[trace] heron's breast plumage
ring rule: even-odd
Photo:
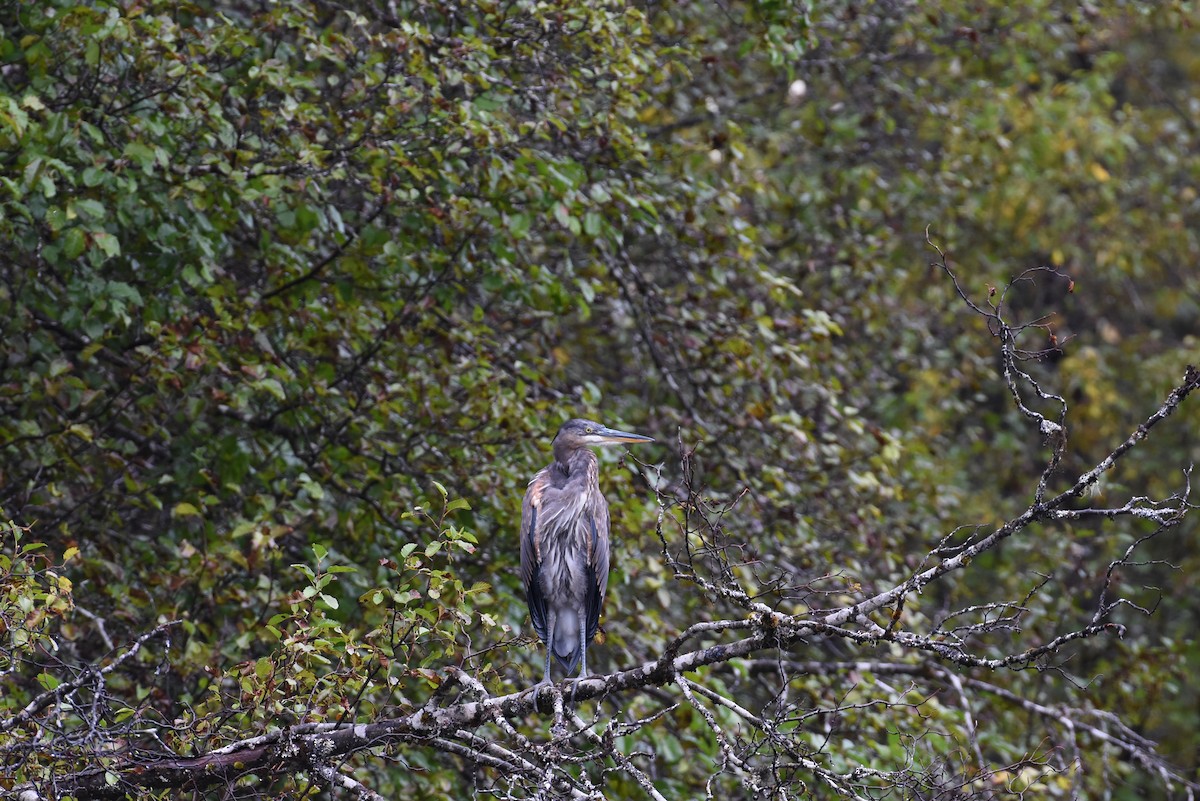
[[[574,461],[565,472],[554,464],[539,472],[529,487],[530,502],[537,512],[537,524],[533,536],[534,552],[539,563],[541,583],[548,603],[552,606],[569,605],[575,608],[585,600],[588,590],[588,567],[593,558],[593,529],[595,517],[603,510],[607,511],[607,502],[598,489],[598,463],[590,452],[582,450],[580,459]]]

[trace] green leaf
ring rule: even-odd
[[[505,221],[507,227],[510,233],[517,239],[522,239],[526,237],[530,229],[532,221],[531,215],[524,213],[514,213],[506,216]]]
[[[265,378],[254,383],[254,386],[267,392],[279,400],[286,400],[286,394],[280,381],[274,378]]]
[[[594,212],[588,212],[584,214],[583,227],[583,231],[588,235],[593,237],[599,234],[602,229],[603,219],[600,215]]]
[[[104,205],[98,201],[84,198],[76,200],[73,205],[75,211],[92,220],[103,220],[106,214]]]
[[[74,259],[79,257],[84,251],[86,247],[86,238],[82,230],[78,227],[73,227],[66,230],[63,234],[63,255],[69,259]]]
[[[134,141],[128,143],[123,150],[123,155],[130,159],[142,169],[147,174],[151,173],[155,164],[155,153],[154,149],[140,142]]]
[[[121,249],[120,244],[116,237],[104,231],[93,231],[91,234],[93,241],[107,257],[115,257],[121,255]]]

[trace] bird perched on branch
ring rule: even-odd
[[[587,676],[586,651],[598,628],[609,572],[609,510],[598,484],[598,458],[589,446],[654,441],[651,437],[615,430],[590,420],[572,419],[563,424],[552,442],[554,461],[534,475],[524,496],[521,530],[521,575],[534,629],[547,648],[543,683],[550,683],[551,656],[556,657],[570,675],[578,666],[580,677]]]

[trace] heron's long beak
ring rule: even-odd
[[[630,443],[653,442],[654,438],[634,433],[626,432],[605,427],[602,427],[592,435],[603,443]]]

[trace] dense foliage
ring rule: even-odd
[[[603,458],[603,486],[613,505],[614,567],[595,669],[608,672],[654,660],[689,623],[749,615],[749,597],[791,616],[841,608],[907,580],[957,526],[998,527],[1027,508],[1052,449],[1015,405],[1003,375],[1005,338],[954,291],[981,305],[1002,296],[1030,377],[1069,407],[1057,492],[1101,460],[1151,414],[1200,353],[1200,194],[1200,54],[1190,4],[909,2],[436,2],[8,1],[0,4],[0,240],[0,508],[7,523],[0,548],[0,786],[45,786],[86,763],[117,793],[130,789],[129,761],[198,754],[298,723],[381,720],[453,696],[450,666],[495,695],[526,688],[540,672],[515,573],[520,497],[559,422],[580,415],[657,436],[660,446]],[[1162,531],[1128,513],[1037,522],[893,612],[912,631],[938,630],[951,611],[978,606],[1013,625],[965,631],[963,646],[987,659],[1039,646],[1091,620],[1101,586],[1130,600],[1110,615],[1125,637],[1081,637],[1016,670],[978,670],[928,651],[825,632],[689,675],[761,716],[778,711],[820,768],[762,747],[715,701],[716,720],[788,797],[845,795],[822,771],[884,770],[897,791],[1137,797],[1168,775],[1097,734],[1064,733],[1041,709],[1082,710],[1096,726],[1159,741],[1175,782],[1196,778],[1194,601],[1187,587],[1200,566],[1194,521]],[[633,691],[585,708],[631,726],[612,746],[644,773],[591,763],[578,740],[568,762],[616,799],[648,792],[639,775],[671,799],[749,787],[699,704]],[[356,755],[344,769],[387,797],[534,793],[481,756],[396,743]],[[1119,508],[1131,497],[1168,498],[1200,451],[1194,402],[1156,430],[1079,500]],[[234,795],[292,797],[322,784],[312,772],[228,779]],[[516,720],[521,737],[550,737],[546,714]],[[1057,420],[1057,404],[1030,394],[1038,413]]]

